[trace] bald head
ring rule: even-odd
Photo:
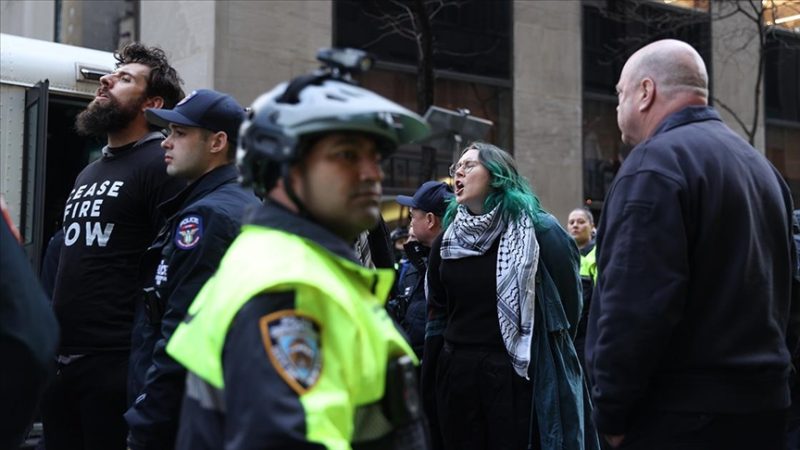
[[[707,104],[708,88],[708,76],[703,60],[694,48],[682,41],[668,39],[652,43],[635,52],[628,60],[623,68],[617,88],[618,96],[617,118],[624,142],[634,146],[649,137],[665,117],[688,106]]]
[[[635,81],[650,77],[655,81],[660,94],[670,96],[679,92],[687,92],[706,98],[708,94],[708,77],[705,65],[699,53],[690,45],[681,41],[670,39],[665,39],[647,45],[633,54],[626,64],[631,66],[631,79]]]

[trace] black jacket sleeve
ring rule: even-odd
[[[133,450],[172,448],[176,438],[181,401],[184,390],[185,370],[165,352],[166,344],[185,315],[190,305],[205,283],[215,272],[223,255],[238,232],[238,223],[218,213],[206,212],[202,215],[204,230],[200,241],[195,247],[188,249],[175,248],[169,262],[168,282],[172,287],[166,300],[166,308],[160,327],[160,336],[154,347],[151,366],[147,371],[144,387],[133,405],[125,415],[130,430],[129,447]]]
[[[682,319],[689,277],[687,234],[682,219],[681,190],[679,183],[656,172],[643,171],[618,179],[604,211],[603,238],[598,244],[598,266],[601,270],[590,312],[590,331],[595,341],[587,342],[587,363],[593,380],[594,416],[598,430],[605,434],[621,434],[626,431],[632,408],[643,396],[661,355],[665,349],[675,326]]]
[[[3,418],[0,422],[0,448],[17,448],[33,415],[42,392],[53,371],[58,338],[58,326],[45,294],[34,274],[24,253],[12,235],[6,223],[0,218],[0,358],[8,364],[0,372],[0,402],[4,410]]]

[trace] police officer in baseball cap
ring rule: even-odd
[[[148,109],[145,114],[149,122],[169,130],[169,136],[162,142],[168,174],[189,181],[188,186],[177,195],[158,207],[168,221],[144,256],[142,267],[156,267],[155,272],[143,275],[153,281],[151,287],[145,289],[141,304],[137,306],[137,326],[134,330],[130,371],[130,397],[136,401],[124,415],[130,430],[128,445],[131,450],[159,448],[174,448],[185,381],[185,369],[166,354],[165,346],[203,284],[211,277],[231,242],[238,235],[245,210],[260,204],[252,190],[237,183],[239,174],[234,162],[239,128],[246,112],[230,95],[207,89],[193,91],[172,110]]]

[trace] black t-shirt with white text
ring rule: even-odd
[[[136,145],[104,150],[104,156],[89,165],[79,174],[66,202],[63,225],[65,233],[54,291],[54,308],[62,328],[60,354],[78,354],[129,349],[135,302],[139,297],[142,287],[138,280],[140,257],[155,237],[162,220],[156,205],[176,194],[186,183],[167,175],[163,149],[159,146],[163,138],[160,134]]]

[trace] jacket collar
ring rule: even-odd
[[[355,254],[353,247],[335,234],[318,224],[296,214],[273,201],[266,200],[263,205],[250,211],[243,222],[290,233],[311,241],[340,257],[348,260],[356,264],[361,265]]]
[[[238,177],[238,171],[233,163],[218,167],[205,174],[182,190],[176,195],[160,204],[159,209],[165,217],[170,218],[186,205],[203,196],[225,184],[235,182]]]
[[[683,109],[671,114],[664,119],[654,132],[651,137],[689,123],[702,121],[713,120],[721,121],[721,118],[714,108],[707,106],[688,106]]]

